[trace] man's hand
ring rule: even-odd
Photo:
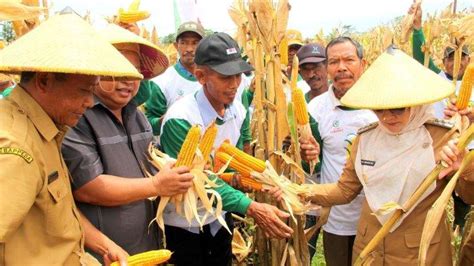
[[[471,107],[467,107],[466,109],[460,110],[456,107],[455,103],[455,99],[454,99],[450,101],[449,102],[447,106],[444,111],[445,119],[450,119],[457,113],[458,113],[462,116],[467,116],[471,123],[474,121],[474,115]]]
[[[417,30],[421,29],[422,25],[422,12],[421,5],[415,1],[410,7],[408,11],[408,14],[414,14],[413,28]]]
[[[253,201],[249,206],[247,211],[247,215],[253,218],[261,230],[262,229],[264,232],[266,237],[282,239],[283,238],[289,238],[294,231],[280,219],[285,219],[289,217],[289,214],[278,209],[274,206],[267,204]]]
[[[312,161],[318,159],[318,157],[320,153],[320,149],[319,145],[316,140],[312,137],[308,140],[299,139],[300,147],[300,154],[302,159],[307,162]]]
[[[109,265],[113,262],[118,261],[121,266],[126,266],[127,264],[127,258],[129,254],[119,246],[112,241],[110,240],[111,241],[107,241],[107,246],[105,246],[106,250],[104,254],[103,255],[104,265],[108,266]]]
[[[151,178],[156,190],[157,196],[171,196],[184,193],[192,186],[192,182],[193,176],[189,173],[190,169],[186,166],[182,166],[174,168],[172,168],[173,164],[169,163],[161,170],[154,176]]]

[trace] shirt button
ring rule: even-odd
[[[25,114],[24,110],[22,109],[18,109],[18,112],[21,114]]]

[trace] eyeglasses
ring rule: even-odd
[[[381,115],[385,112],[383,111],[388,111],[393,115],[398,116],[403,114],[407,109],[406,106],[405,108],[401,108],[385,109],[373,110],[376,114]]]

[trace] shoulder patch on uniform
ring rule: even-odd
[[[5,154],[10,154],[18,156],[23,158],[27,163],[31,163],[33,161],[33,157],[29,154],[20,148],[8,147],[0,147],[0,155]]]
[[[357,134],[361,134],[368,131],[373,129],[377,127],[378,126],[378,122],[374,122],[366,126],[362,127],[358,130]]]
[[[454,127],[454,125],[451,121],[442,119],[431,119],[427,121],[426,120],[425,124],[437,126],[445,128],[450,129]]]

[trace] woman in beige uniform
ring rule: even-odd
[[[461,158],[453,140],[448,142],[449,138],[443,138],[452,126],[446,121],[434,120],[431,103],[449,96],[453,91],[452,86],[399,50],[390,49],[379,57],[340,101],[348,107],[370,109],[377,115],[379,121],[360,130],[352,145],[344,170],[337,183],[321,185],[308,185],[311,192],[306,196],[314,203],[324,206],[329,206],[348,203],[363,191],[366,198],[362,208],[353,251],[353,259],[357,258],[360,253],[381,227],[393,213],[372,215],[386,203],[394,202],[402,206],[440,159],[446,161],[450,166],[428,190],[411,210],[405,214],[373,252],[374,265],[409,265],[417,263],[421,234],[427,212],[441,193],[447,182],[444,176],[453,174],[452,170]],[[449,229],[443,221],[438,227],[431,243],[427,258],[427,265],[452,265]],[[473,201],[474,181],[470,173],[474,169],[470,166],[459,180],[456,190],[466,201]],[[302,157],[307,160],[316,154],[312,143],[302,143]]]

